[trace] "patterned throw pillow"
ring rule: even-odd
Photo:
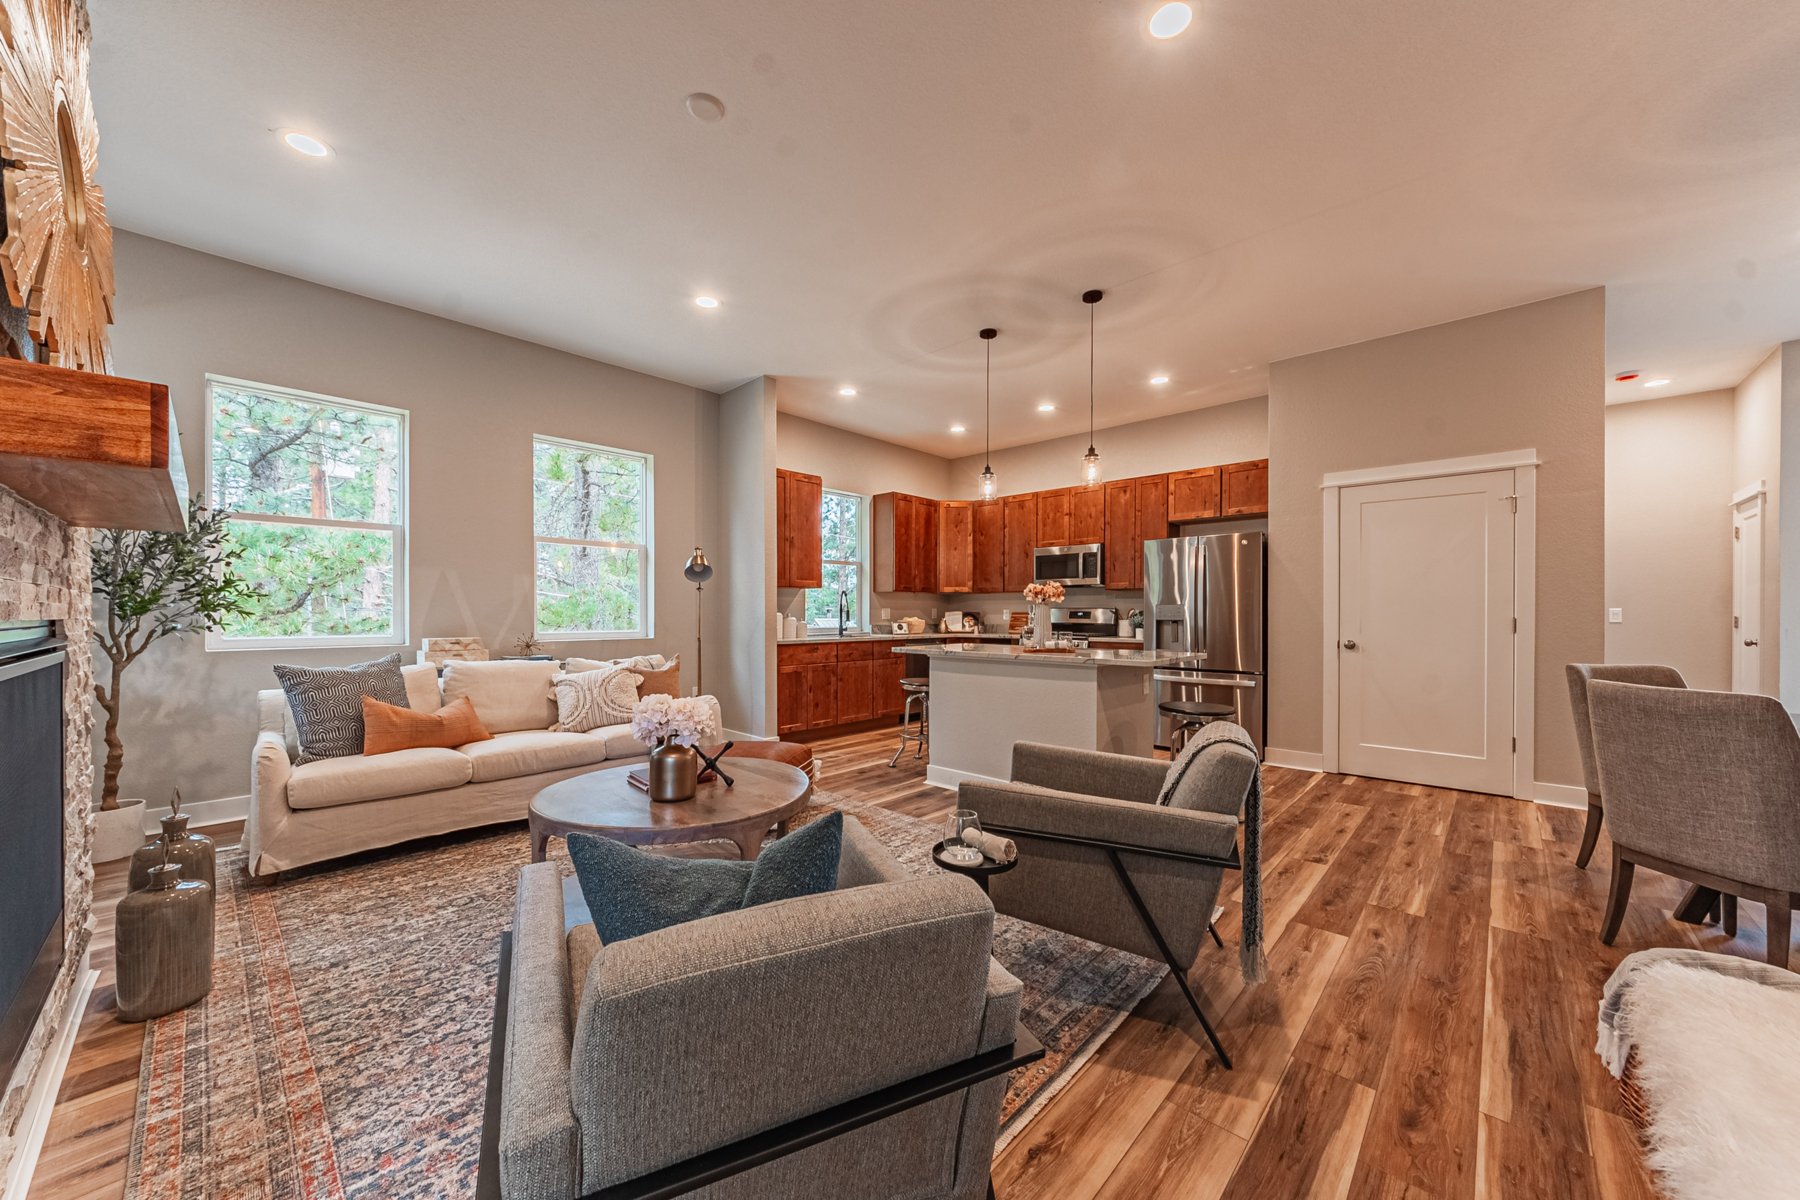
[[[364,695],[397,707],[410,707],[398,652],[380,659],[338,668],[312,668],[279,664],[272,667],[287,696],[298,733],[300,748],[299,765],[326,758],[356,756],[362,754],[365,729],[361,702]]]
[[[638,701],[639,675],[623,668],[604,668],[576,673],[562,673],[551,678],[558,711],[558,721],[552,730],[581,733],[605,726],[628,722]]]

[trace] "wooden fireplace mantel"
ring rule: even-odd
[[[184,527],[187,484],[167,389],[165,385],[0,358],[0,484],[69,524],[82,527],[174,530]]]

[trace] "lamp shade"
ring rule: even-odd
[[[696,584],[703,584],[713,576],[714,571],[701,548],[697,546],[683,568],[684,579]]]

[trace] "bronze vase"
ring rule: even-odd
[[[116,913],[116,1001],[120,1019],[130,1022],[147,1020],[180,1009],[204,997],[211,989],[214,946],[214,897],[211,883],[180,879],[182,868],[173,863],[149,868],[147,886],[122,898]]]
[[[678,802],[692,799],[696,795],[698,772],[698,756],[692,748],[665,739],[650,751],[648,762],[648,794],[653,801]]]
[[[161,817],[162,834],[133,853],[128,880],[128,891],[138,891],[148,886],[152,869],[165,861],[180,867],[182,879],[215,885],[216,850],[213,841],[204,835],[187,831],[189,816],[184,814]]]

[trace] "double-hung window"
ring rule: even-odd
[[[229,512],[228,540],[239,553],[235,570],[260,592],[247,614],[229,616],[220,630],[207,634],[208,649],[295,648],[402,644],[406,641],[407,417],[405,411],[208,375],[208,486],[212,506]]]
[[[821,540],[823,567],[823,587],[808,590],[806,600],[807,624],[812,627],[836,629],[841,593],[847,593],[849,612],[847,625],[859,628],[864,626],[865,538],[865,500],[857,494],[825,490],[821,502]]]
[[[536,634],[551,640],[648,638],[652,636],[651,563],[653,540],[652,503],[653,457],[635,452],[540,436],[534,439],[533,458],[536,583]]]

